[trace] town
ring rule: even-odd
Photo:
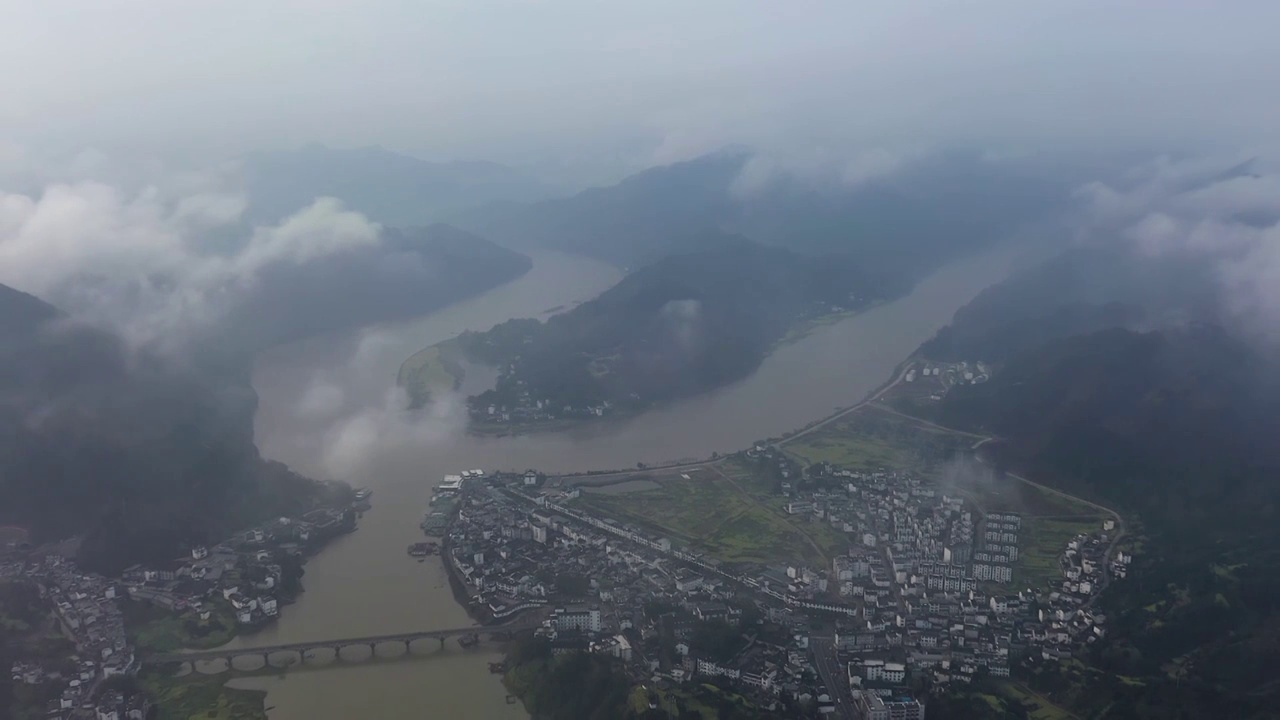
[[[19,546],[5,547],[0,570],[0,584],[34,589],[54,632],[67,641],[63,650],[13,662],[10,670],[13,682],[31,689],[25,696],[42,702],[37,715],[52,720],[135,720],[147,717],[153,700],[130,679],[139,672],[143,652],[220,645],[238,633],[252,631],[277,619],[281,607],[297,597],[303,559],[337,536],[355,529],[356,513],[368,507],[369,491],[356,491],[350,505],[317,508],[298,518],[284,518],[240,532],[215,545],[192,547],[186,555],[166,563],[132,566],[113,579],[81,569],[56,547],[46,552]]]
[[[444,540],[446,562],[472,612],[483,621],[502,621],[522,612],[545,613],[544,635],[555,652],[592,652],[618,659],[634,681],[662,693],[696,679],[716,681],[765,709],[808,708],[849,718],[923,718],[928,693],[983,676],[1007,678],[1014,663],[1068,658],[1106,633],[1106,616],[1093,610],[1093,600],[1112,578],[1124,578],[1130,557],[1121,552],[1107,559],[1116,521],[1104,519],[1057,547],[1055,581],[1032,587],[1017,584],[1025,537],[1024,518],[1016,512],[983,512],[962,494],[945,492],[911,471],[849,470],[825,462],[802,468],[786,452],[759,443],[738,459],[771,466],[782,479],[775,504],[798,522],[825,524],[847,538],[847,546],[825,566],[797,564],[730,564],[644,528],[589,510],[581,499],[593,489],[575,477],[555,478],[538,472],[473,474],[449,487],[456,509]],[[700,483],[699,469],[679,473],[684,482]]]

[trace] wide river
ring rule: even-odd
[[[235,642],[246,645],[371,635],[468,625],[467,613],[453,599],[439,558],[420,563],[406,556],[406,546],[422,538],[418,525],[432,488],[444,474],[472,468],[567,471],[634,466],[738,450],[755,440],[784,433],[860,400],[889,377],[895,366],[950,319],[954,311],[1026,259],[1027,253],[1009,247],[950,265],[920,283],[909,296],[825,327],[775,351],[754,375],[727,388],[625,421],[577,431],[521,437],[474,437],[464,433],[459,398],[444,398],[424,416],[407,415],[393,386],[399,364],[416,350],[467,330],[483,330],[510,318],[539,316],[593,297],[621,279],[617,268],[579,257],[554,253],[535,253],[533,270],[518,280],[428,316],[280,347],[260,357],[253,380],[260,399],[255,435],[264,455],[315,477],[336,477],[373,488],[373,509],[365,514],[357,531],[336,541],[307,564],[304,593],[270,630]],[[498,657],[493,646],[462,650],[453,645],[417,658],[310,667],[277,676],[236,679],[235,686],[265,689],[272,720],[443,719],[527,718],[519,704],[508,704],[499,678],[487,672],[487,662]],[[472,383],[492,380],[472,372]]]

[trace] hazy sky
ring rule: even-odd
[[[1106,0],[959,2],[770,2],[695,0],[501,2],[476,0],[21,0],[0,10],[0,161],[22,152],[93,148],[227,153],[316,141],[342,146],[380,144],[428,157],[536,161],[649,163],[675,159],[730,142],[798,149],[977,142],[990,146],[1058,146],[1084,143],[1167,145],[1270,145],[1280,105],[1274,74],[1280,63],[1280,4],[1269,0],[1130,2]]]

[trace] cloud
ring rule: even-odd
[[[372,404],[357,408],[335,420],[327,426],[321,461],[323,469],[330,477],[351,478],[375,465],[377,459],[412,447],[418,451],[448,443],[465,432],[467,417],[464,398],[459,393],[440,393],[423,410],[409,411],[409,397],[402,388],[393,387],[383,396],[381,404]]]
[[[1235,160],[1219,158],[1198,158],[1175,163],[1163,158],[1135,168],[1113,183],[1092,182],[1076,193],[1084,205],[1092,238],[1119,235],[1141,252],[1152,257],[1176,256],[1201,261],[1219,283],[1226,312],[1257,337],[1280,342],[1280,171],[1260,161],[1241,165]]]
[[[798,182],[813,188],[852,190],[868,183],[893,177],[927,155],[923,147],[905,147],[893,149],[882,147],[847,150],[828,148],[778,147],[757,152],[746,162],[730,187],[731,194],[738,199],[749,200],[775,183]]]
[[[660,309],[660,314],[666,321],[679,350],[686,352],[691,350],[699,333],[702,319],[702,306],[700,301],[695,299],[670,300]]]
[[[328,420],[337,416],[343,408],[346,396],[344,391],[340,385],[317,378],[305,390],[298,401],[295,413],[299,418],[306,420]]]
[[[209,187],[188,177],[185,185],[198,190],[182,196],[149,184],[133,192],[95,180],[50,184],[37,194],[0,191],[0,282],[30,292],[87,321],[116,329],[133,345],[161,345],[172,348],[211,328],[268,268],[304,264],[311,260],[378,243],[380,227],[331,198],[321,198],[275,226],[244,229],[240,220],[246,205],[243,193]],[[208,239],[213,230],[242,237],[223,248]]]

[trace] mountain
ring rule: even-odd
[[[734,179],[741,171],[749,156],[739,152],[722,152],[641,172],[609,187],[589,189],[568,198],[546,200],[529,204],[505,203],[453,217],[451,221],[511,247],[544,247],[583,254],[625,266],[646,264],[674,252],[697,250],[699,241],[717,237],[704,231],[720,227],[722,219],[732,216],[735,203],[728,193]]]
[[[670,256],[637,270],[595,299],[546,321],[512,320],[484,333],[465,334],[459,341],[470,358],[503,368],[497,388],[473,399],[477,406],[524,406],[535,400],[549,401],[549,406],[582,408],[606,402],[632,408],[694,394],[747,376],[796,322],[837,309],[857,309],[902,290],[901,283],[862,270],[855,263],[840,257],[811,257],[720,234],[695,241],[712,249]]]
[[[0,523],[28,527],[35,542],[81,535],[81,560],[86,566],[110,572],[137,561],[170,559],[188,544],[213,541],[249,524],[305,508],[325,490],[321,486],[259,456],[252,437],[256,397],[248,383],[247,359],[207,352],[187,364],[129,350],[113,335],[77,324],[34,297],[0,286]]]
[[[997,462],[1054,486],[1116,507],[1141,539],[1141,549],[1127,579],[1112,584],[1100,599],[1109,634],[1085,658],[1102,672],[1083,685],[1064,682],[1056,669],[1041,668],[1030,677],[1033,686],[1065,699],[1081,715],[1094,716],[1108,706],[1115,717],[1272,717],[1280,692],[1272,670],[1280,658],[1280,450],[1273,433],[1280,424],[1280,385],[1275,378],[1275,362],[1213,325],[1145,333],[1116,329],[1069,337],[1017,354],[986,384],[953,388],[939,410],[941,422],[998,435]]]
[[[1055,339],[1116,327],[1136,329],[1154,328],[1216,319],[1218,285],[1199,263],[1177,256],[1157,258],[1136,254],[1119,242],[1114,244],[1073,247],[1044,262],[1020,272],[987,289],[956,313],[952,322],[921,347],[920,354],[937,361],[981,360],[998,363],[1016,354]]]
[[[985,360],[995,368],[988,383],[952,386],[942,401],[913,407],[943,424],[995,436],[982,450],[999,469],[1011,469],[1040,482],[1107,505],[1122,513],[1136,556],[1126,579],[1109,584],[1096,606],[1106,617],[1106,634],[1075,657],[1084,665],[1030,662],[1017,671],[1018,679],[1083,717],[1272,717],[1280,692],[1270,671],[1280,660],[1280,450],[1273,436],[1280,423],[1280,389],[1275,352],[1234,330],[1214,265],[1193,257],[1145,255],[1117,242],[1074,247],[985,291],[957,313],[950,325],[921,347],[920,356],[939,361]]]
[[[1273,429],[1280,426],[1280,383],[1275,380],[1277,359],[1220,326],[1220,285],[1210,266],[1185,259],[1141,257],[1118,245],[1077,247],[983,292],[919,351],[923,357],[945,361],[985,359],[996,367],[988,383],[953,387],[939,404],[922,408],[940,423],[996,436],[983,450],[998,466],[1118,509],[1140,549],[1127,579],[1110,584],[1098,602],[1107,619],[1107,634],[1080,656],[1090,670],[1080,673],[1055,663],[1034,664],[1019,678],[1082,716],[1135,717],[1271,717],[1280,692],[1269,669],[1280,662],[1280,450]]]
[[[649,263],[673,252],[696,250],[707,229],[738,233],[756,241],[811,254],[848,253],[865,266],[896,272],[924,272],[959,254],[1005,239],[1020,226],[1041,219],[1061,207],[1076,179],[1070,173],[1048,174],[1020,165],[991,163],[973,154],[948,153],[913,162],[890,176],[858,182],[840,178],[817,180],[761,170],[764,160],[745,150],[727,150],[642,172],[609,187],[590,189],[568,198],[490,206],[452,217],[452,222],[511,247],[541,246],[584,254],[629,268]]]
[[[406,229],[383,227],[379,244],[336,252],[298,265],[277,265],[266,269],[252,290],[235,301],[228,318],[215,329],[213,341],[234,341],[238,346],[254,350],[302,337],[361,326],[370,323],[418,316],[517,278],[533,267],[530,259],[451,226],[436,224]]]
[[[250,200],[249,217],[256,222],[274,223],[311,203],[317,197],[335,197],[379,223],[404,226],[419,225],[435,222],[445,214],[496,201],[531,201],[548,197],[553,191],[519,170],[489,162],[427,162],[378,147],[336,149],[314,144],[294,150],[257,153],[244,159],[242,168]]]

